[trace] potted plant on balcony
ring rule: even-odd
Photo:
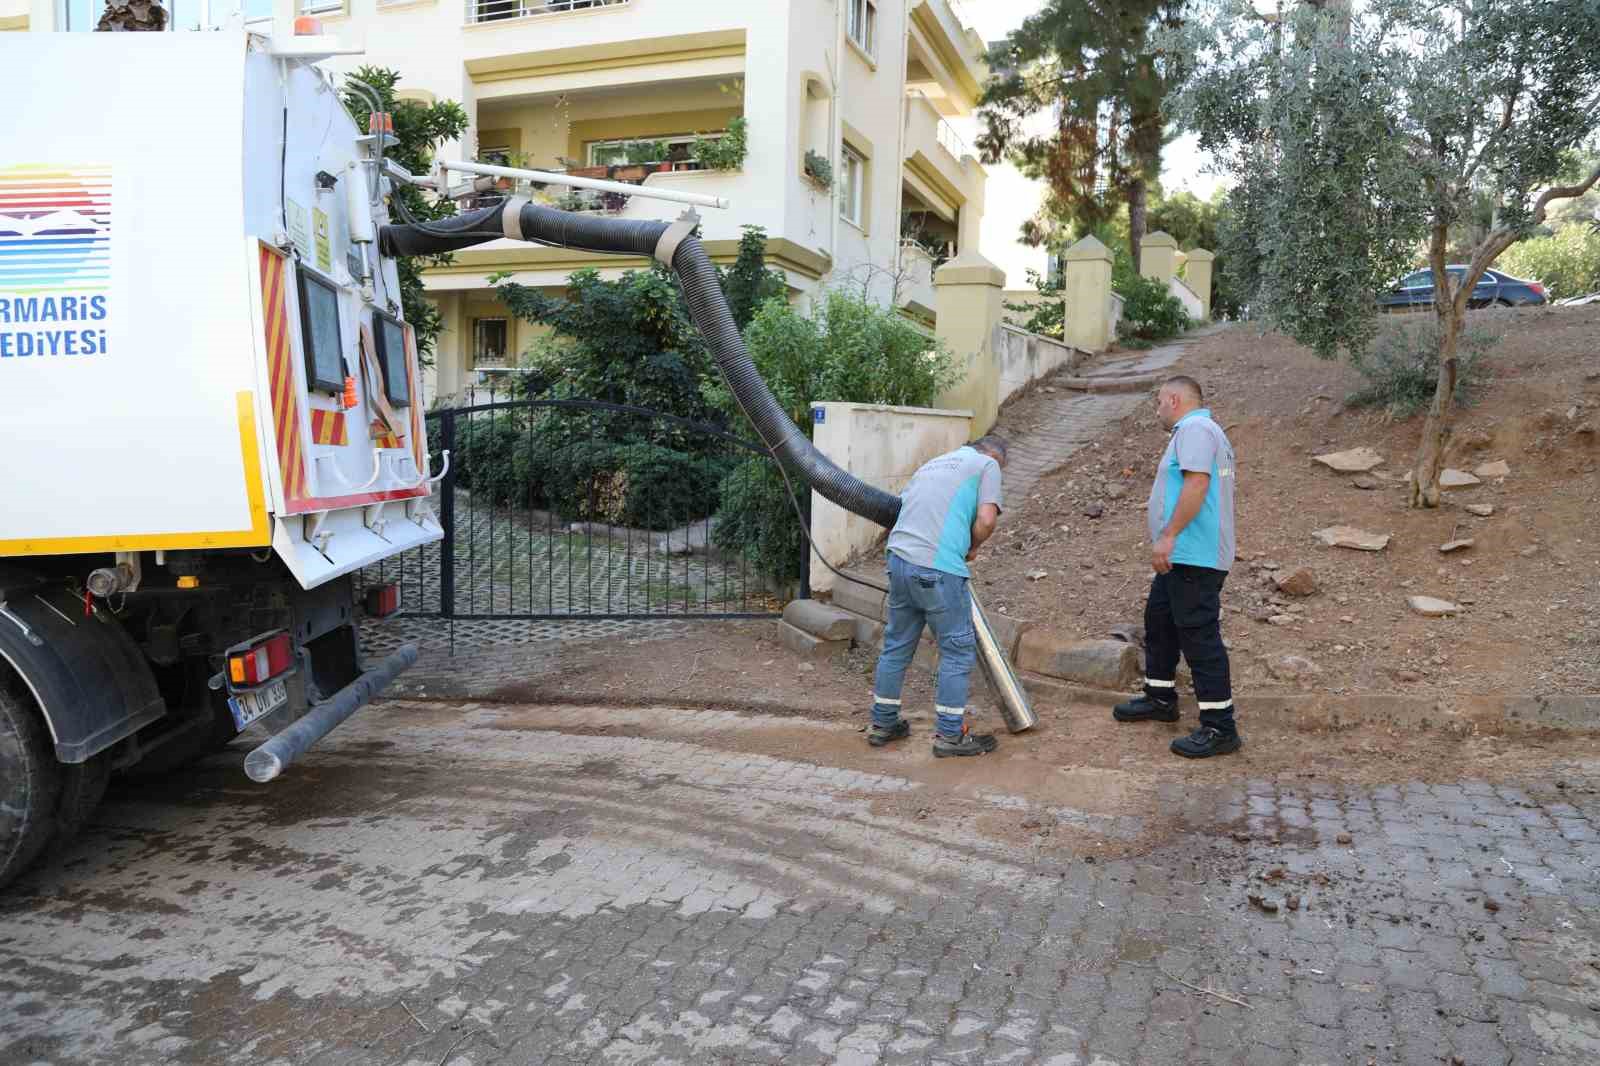
[[[662,169],[662,161],[666,159],[669,150],[663,141],[634,141],[626,144],[623,148],[625,163],[616,164],[611,167],[611,176],[614,180],[634,182],[642,182],[645,177]]]
[[[806,177],[823,192],[828,192],[832,189],[833,173],[831,163],[828,158],[813,150],[808,149],[805,154],[803,167]]]
[[[745,116],[739,116],[730,120],[725,132],[719,136],[711,137],[696,135],[694,150],[694,156],[706,170],[737,170],[742,166],[748,151],[748,126]]]

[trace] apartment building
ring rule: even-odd
[[[365,46],[365,55],[342,61],[348,70],[367,62],[399,70],[406,95],[419,100],[456,99],[473,120],[461,144],[447,146],[441,155],[598,176],[727,197],[730,210],[702,209],[703,235],[715,260],[731,261],[743,225],[760,224],[768,235],[769,262],[783,270],[798,301],[832,285],[856,285],[931,325],[937,312],[931,276],[938,262],[964,247],[977,251],[984,196],[985,171],[949,121],[971,115],[986,74],[983,43],[943,0],[298,0],[303,13],[317,16],[327,32]],[[533,338],[532,327],[510,319],[487,280],[491,274],[556,291],[572,271],[591,266],[613,275],[645,263],[502,241],[464,252],[425,279],[447,322],[436,356],[435,394],[446,396],[512,362]],[[104,0],[0,0],[0,28],[77,31],[93,28]],[[270,17],[272,0],[168,0],[176,29],[193,29]],[[569,200],[566,206],[636,217],[670,217],[674,204],[591,195]],[[741,129],[748,148],[736,167],[715,170],[698,158],[702,146]]]

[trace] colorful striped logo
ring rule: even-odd
[[[308,496],[305,470],[305,452],[302,444],[296,379],[291,359],[291,348],[285,289],[285,259],[265,244],[260,249],[261,279],[274,429],[285,501],[291,507]]]
[[[316,445],[346,445],[348,441],[345,412],[313,408],[311,412],[312,440]]]
[[[87,165],[68,168],[43,164],[30,164],[0,168],[0,290],[23,295],[71,290],[75,292],[102,292],[110,287],[111,177],[110,166]]]

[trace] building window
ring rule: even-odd
[[[665,136],[657,138],[635,138],[590,142],[587,146],[587,166],[621,165],[631,162],[642,163],[671,162],[675,164],[697,164],[693,157],[696,140],[695,134]],[[719,136],[721,132],[709,135],[707,139]]]
[[[313,14],[326,14],[344,11],[344,0],[300,0],[300,13],[308,15]]]
[[[866,163],[865,158],[848,146],[843,146],[841,153],[839,183],[841,217],[859,227],[863,225],[863,212],[866,189],[865,177]]]
[[[875,57],[876,5],[872,0],[848,0],[848,32],[851,39],[869,55]]]
[[[502,367],[506,365],[508,346],[508,321],[504,318],[481,318],[474,320],[473,368]]]

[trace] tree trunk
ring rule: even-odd
[[[1436,299],[1436,316],[1439,327],[1439,368],[1435,394],[1424,427],[1422,439],[1413,470],[1410,505],[1419,508],[1437,508],[1441,501],[1440,475],[1453,426],[1458,372],[1457,353],[1464,316],[1455,299]]]
[[[1127,189],[1127,198],[1129,217],[1129,245],[1135,273],[1140,271],[1140,260],[1142,240],[1145,234],[1147,225],[1147,185],[1144,177],[1137,177],[1130,182]]]
[[[130,0],[124,3],[109,3],[96,27],[98,32],[164,31],[168,21],[168,12],[153,0]]]

